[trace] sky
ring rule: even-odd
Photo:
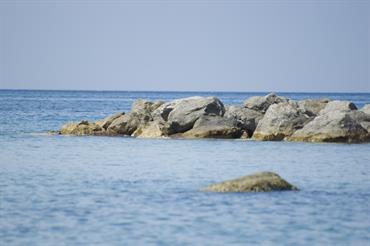
[[[370,92],[370,0],[275,0],[212,0],[160,0],[156,1],[142,0],[106,0],[0,0],[0,89],[56,89],[79,90],[143,90],[166,91],[227,91],[326,92]]]

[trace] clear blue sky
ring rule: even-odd
[[[76,89],[99,90],[151,90],[222,91],[302,91],[325,92],[370,92],[370,0],[332,0],[280,1],[216,0],[142,1],[54,0],[0,0],[0,88],[17,89]]]

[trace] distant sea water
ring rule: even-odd
[[[370,245],[370,144],[323,144],[280,142],[263,142],[236,140],[182,140],[138,139],[127,137],[83,137],[49,136],[43,133],[49,130],[56,130],[67,121],[95,120],[115,112],[129,110],[133,101],[139,98],[164,101],[191,96],[217,96],[226,104],[241,104],[248,97],[267,93],[184,92],[149,92],[49,91],[0,90],[0,245],[338,245]],[[301,189],[297,192],[255,193],[250,194],[234,193],[227,194],[205,193],[198,191],[209,184],[253,173],[259,171],[274,171]],[[370,93],[278,93],[283,96],[298,100],[303,99],[324,98],[353,101],[359,108],[370,101]]]

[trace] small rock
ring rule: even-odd
[[[275,173],[271,172],[262,172],[246,176],[239,178],[211,185],[204,189],[203,191],[214,192],[262,192],[279,191],[298,190],[297,188],[283,179]]]

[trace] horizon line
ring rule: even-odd
[[[203,90],[125,90],[117,89],[119,90],[109,89],[28,89],[22,89],[4,88],[0,88],[0,91],[62,91],[93,92],[150,92],[171,93],[175,92],[194,93],[306,93],[329,94],[344,94],[348,93],[361,94],[369,94],[370,90],[366,92],[350,91],[334,91],[330,92],[326,91],[277,91],[273,90],[257,91],[243,91],[221,90],[216,90],[212,91],[212,90],[207,91]]]

